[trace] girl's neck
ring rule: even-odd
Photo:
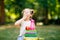
[[[29,21],[31,20],[27,18],[25,21]]]

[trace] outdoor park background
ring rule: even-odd
[[[19,28],[18,28],[14,26],[14,22],[22,17],[21,11],[25,8],[31,8],[35,10],[35,15],[34,13],[33,19],[35,19],[36,23],[36,28],[38,35],[39,38],[46,40],[60,40],[60,0],[0,0],[0,40],[16,40],[18,36],[19,32]]]

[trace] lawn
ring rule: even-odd
[[[45,40],[60,40],[60,26],[53,25],[49,25],[47,26],[36,26],[37,33],[39,38],[41,38]],[[2,25],[4,26],[0,26],[0,40],[17,40],[18,35],[19,33],[19,29],[17,28],[13,25]]]

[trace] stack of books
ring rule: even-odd
[[[36,30],[27,30],[27,32],[25,34],[25,38],[23,39],[28,40],[38,40],[37,34]]]

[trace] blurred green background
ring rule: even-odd
[[[14,22],[22,17],[21,11],[25,8],[31,8],[35,10],[35,15],[34,13],[33,20],[34,18],[36,22],[43,22],[45,24],[60,24],[60,0],[0,0],[0,24],[4,24]]]
[[[22,17],[22,13],[21,13],[24,8],[30,8],[34,9],[35,13],[33,16],[34,21],[35,19],[36,25],[36,29],[38,34],[38,38],[39,37],[45,40],[60,40],[60,0],[0,0],[0,40],[16,40],[19,33],[19,29],[17,28],[13,25],[15,21],[21,18]]]

